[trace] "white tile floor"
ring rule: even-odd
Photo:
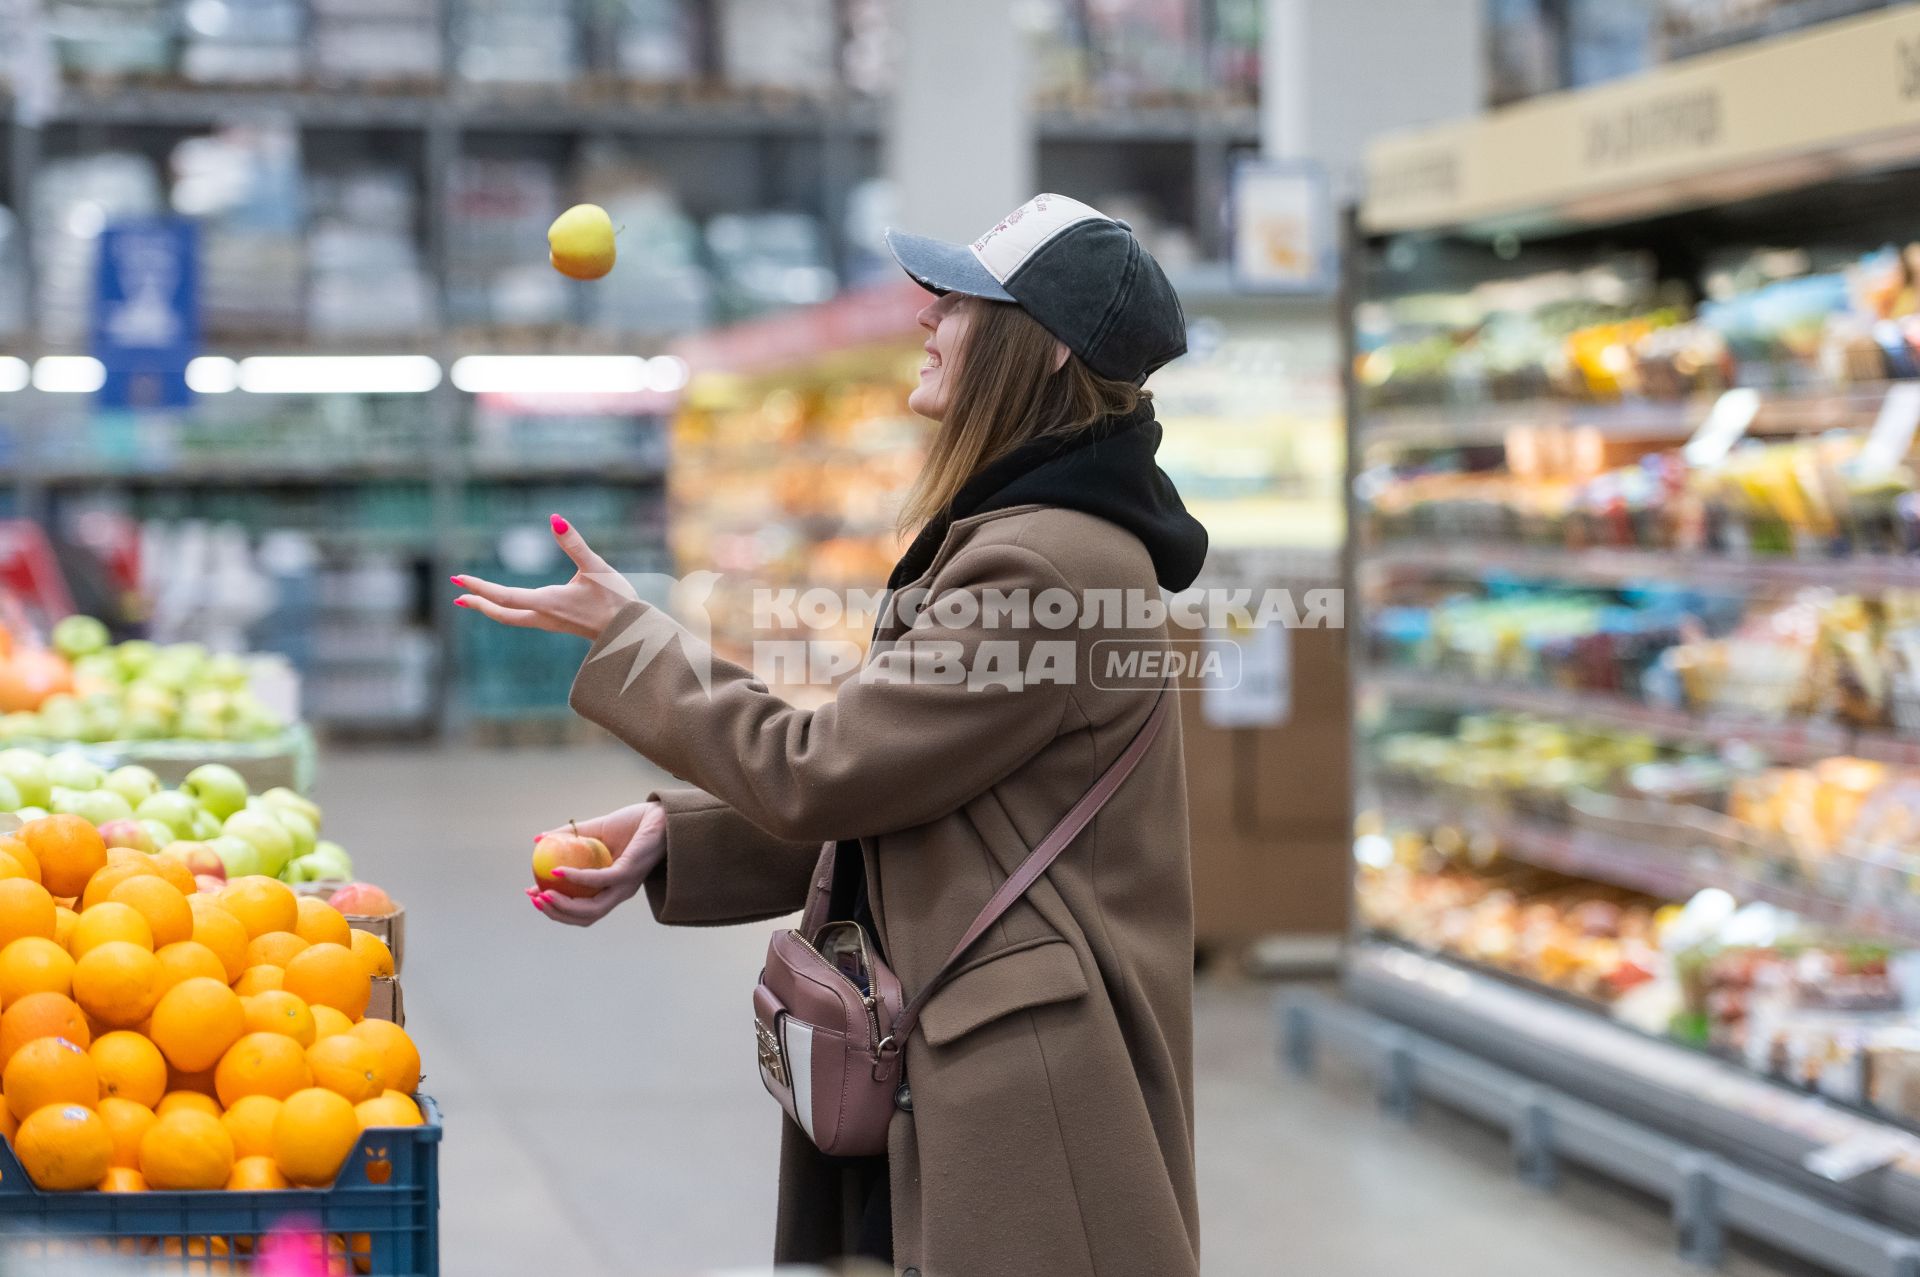
[[[532,833],[644,797],[650,773],[633,757],[608,749],[473,752],[413,749],[328,753],[319,784],[328,830],[408,906],[407,1011],[448,1129],[441,1157],[443,1270],[450,1277],[682,1277],[722,1269],[765,1270],[770,1241],[777,1114],[759,1087],[740,1026],[765,939],[761,929],[663,930],[638,903],[590,932],[545,923],[523,896]],[[1351,1080],[1295,1081],[1275,1067],[1266,989],[1206,982],[1198,1001],[1198,1133],[1208,1277],[1417,1273],[1482,1277],[1647,1277],[1694,1272],[1673,1257],[1659,1209],[1587,1183],[1544,1198],[1508,1176],[1498,1139],[1435,1113],[1410,1132],[1382,1118]],[[1754,1275],[1781,1271],[1743,1258],[1731,1270]]]

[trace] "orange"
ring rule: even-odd
[[[159,1103],[168,1088],[168,1069],[158,1048],[146,1036],[130,1031],[117,1031],[106,1034],[94,1042],[89,1051],[99,1076],[101,1097],[133,1101],[150,1108]]]
[[[129,851],[129,855],[140,857],[140,860],[113,860],[110,850],[108,864],[91,877],[80,897],[80,909],[82,913],[98,904],[104,903],[109,899],[111,891],[124,882],[138,876],[155,876],[156,871],[144,861],[150,859],[143,853]]]
[[[39,1109],[52,1105],[75,1104],[92,1109],[100,1097],[98,1073],[84,1048],[62,1037],[42,1037],[23,1044],[8,1061],[0,1081],[9,1109],[22,1121]]]
[[[117,941],[132,943],[151,952],[154,948],[152,931],[144,916],[128,905],[116,902],[104,902],[83,910],[70,938],[69,950],[77,960],[90,950],[102,944]]]
[[[247,963],[248,967],[263,966],[287,967],[292,959],[309,947],[309,943],[291,931],[277,931],[265,933],[252,939],[247,948]]]
[[[232,1140],[218,1118],[202,1112],[178,1111],[159,1118],[143,1137],[140,1148],[140,1170],[151,1187],[158,1190],[215,1190],[224,1188],[236,1161]]]
[[[229,983],[240,978],[246,967],[246,950],[249,938],[244,927],[238,919],[221,907],[208,895],[197,895],[189,899],[189,906],[194,918],[192,939],[214,953],[226,971],[226,978]],[[200,901],[210,902],[201,906]]]
[[[111,1165],[114,1144],[105,1123],[92,1109],[75,1104],[43,1107],[21,1122],[13,1140],[14,1151],[30,1179],[40,1188],[51,1191],[74,1191],[91,1188],[100,1183]]]
[[[356,1022],[364,1015],[370,999],[371,983],[363,964],[346,946],[322,942],[308,948],[294,957],[285,967],[284,988],[312,1005],[332,1006]]]
[[[290,888],[274,879],[255,875],[232,880],[219,896],[219,903],[243,924],[250,939],[274,931],[295,932],[298,919],[297,899]]]
[[[279,1100],[314,1085],[314,1078],[303,1047],[292,1039],[281,1034],[261,1032],[246,1034],[222,1057],[215,1074],[216,1092],[221,1103],[228,1107],[249,1096],[263,1094]]]
[[[274,1159],[287,1178],[294,1184],[316,1187],[330,1185],[358,1139],[359,1125],[353,1106],[345,1098],[329,1090],[312,1088],[298,1092],[284,1101],[273,1125]]]
[[[11,1142],[19,1125],[19,1119],[15,1118],[10,1110],[4,1103],[0,1101],[0,1136]]]
[[[356,928],[351,930],[350,946],[353,953],[361,959],[370,977],[392,977],[395,973],[394,958],[387,944],[373,933]]]
[[[222,1119],[232,1137],[238,1157],[270,1156],[272,1151],[272,1128],[282,1106],[280,1100],[266,1095],[251,1095],[243,1097],[223,1114]]]
[[[0,1016],[0,1071],[7,1067],[15,1053],[29,1042],[42,1038],[65,1038],[84,1051],[91,1043],[91,1034],[80,1009],[69,997],[49,991],[29,994],[8,1006]]]
[[[55,933],[56,914],[52,896],[40,884],[19,878],[0,879],[0,948],[21,937],[37,937],[51,940]]]
[[[291,1185],[270,1156],[257,1155],[241,1158],[235,1162],[233,1170],[225,1187],[229,1191],[273,1191],[290,1189]]]
[[[71,907],[71,900],[56,899],[56,923],[54,939],[64,951],[70,946],[72,933],[78,922],[78,915]]]
[[[90,1015],[113,1028],[126,1028],[140,1023],[151,1014],[159,997],[157,960],[150,951],[123,941],[110,941],[90,950],[77,962],[73,974],[73,998]]]
[[[228,979],[224,965],[218,956],[205,945],[193,940],[187,940],[167,944],[156,952],[158,979],[158,993],[163,994],[177,984],[189,978],[204,977],[227,983]]]
[[[97,1191],[108,1193],[135,1193],[148,1191],[148,1187],[144,1178],[137,1169],[119,1165],[112,1165],[107,1171],[97,1186]]]
[[[215,1069],[211,1067],[207,1069],[190,1072],[184,1072],[170,1066],[168,1073],[168,1084],[167,1088],[169,1092],[194,1092],[209,1098],[215,1097],[216,1091],[214,1080]]]
[[[243,1010],[238,995],[215,979],[195,976],[169,989],[154,1008],[150,1036],[174,1068],[190,1073],[213,1067],[245,1030]]]
[[[155,1108],[156,1115],[162,1117],[183,1111],[200,1112],[219,1118],[224,1113],[217,1101],[210,1095],[191,1090],[170,1090]]]
[[[252,996],[262,992],[282,990],[284,983],[284,969],[274,965],[249,966],[233,986],[234,992],[243,997]]]
[[[38,860],[26,842],[17,835],[0,835],[0,851],[12,857],[28,870],[29,875],[37,882],[41,880],[41,871]]]
[[[356,1117],[362,1129],[381,1127],[405,1127],[422,1125],[424,1120],[417,1106],[406,1094],[393,1090],[386,1090],[381,1095],[355,1105]]]
[[[191,939],[193,931],[193,916],[184,896],[175,886],[156,874],[148,873],[128,879],[112,889],[109,900],[128,905],[143,915],[149,923],[155,948]]]
[[[157,1119],[155,1113],[145,1105],[125,1098],[109,1097],[98,1102],[97,1110],[108,1129],[114,1143],[113,1166],[124,1168],[137,1168],[140,1140]]]
[[[0,1006],[8,1006],[32,993],[43,992],[66,994],[71,991],[71,975],[75,964],[70,955],[55,942],[41,937],[22,937],[0,949]]]
[[[198,885],[193,874],[182,861],[171,857],[152,855],[146,858],[155,874],[175,887],[181,894],[183,898],[190,897],[198,891]]]
[[[320,1040],[306,1051],[316,1085],[336,1092],[355,1104],[379,1094],[384,1089],[382,1077],[383,1058],[380,1049],[348,1032]]]
[[[345,947],[351,944],[351,929],[344,915],[325,901],[315,897],[297,897],[296,902],[297,916],[296,933],[311,944],[332,943]]]
[[[83,892],[91,876],[106,865],[106,845],[92,823],[74,815],[54,815],[26,823],[17,833],[40,865],[42,882],[54,896],[75,897]]]
[[[332,1007],[323,1005],[311,1007],[315,1025],[315,1042],[329,1037],[350,1032],[354,1023],[343,1013]]]
[[[0,880],[12,880],[35,881],[21,861],[0,850]]]
[[[317,1038],[314,1014],[300,998],[283,990],[268,990],[242,999],[249,1032],[279,1033],[295,1041],[303,1048],[312,1045]]]
[[[383,1087],[409,1097],[418,1088],[421,1062],[418,1050],[405,1030],[390,1021],[366,1020],[355,1026],[351,1035],[371,1044],[381,1056],[380,1070]]]

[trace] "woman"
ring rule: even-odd
[[[934,606],[885,608],[866,666],[818,711],[788,706],[746,670],[712,658],[666,616],[640,602],[558,515],[554,531],[579,570],[568,584],[521,591],[461,576],[462,604],[504,623],[573,633],[595,641],[571,693],[574,708],[697,789],[670,790],[581,828],[621,850],[612,868],[566,875],[597,893],[581,899],[533,891],[535,906],[558,923],[590,925],[642,889],[663,924],[728,925],[794,914],[815,890],[831,892],[831,918],[863,921],[910,995],[933,974],[999,884],[1136,735],[1158,699],[1157,679],[1126,676],[1111,654],[1167,646],[1150,604],[1197,576],[1207,540],[1153,461],[1160,436],[1142,383],[1185,348],[1184,321],[1170,284],[1127,227],[1078,202],[1048,195],[1029,202],[969,248],[890,233],[895,258],[937,297],[920,314],[927,358],[909,406],[941,424],[904,516],[920,529],[888,582],[895,602],[923,596]],[[1191,1085],[1191,903],[1181,737],[1173,720],[1094,822],[934,993],[908,1043],[885,1158],[828,1159],[790,1121],[784,1127],[777,1260],[808,1263],[856,1254],[887,1260],[906,1277],[1175,1277],[1198,1272]],[[979,678],[930,675],[923,654],[936,650]],[[1023,616],[962,605],[996,598],[1039,600]],[[744,983],[738,1068],[752,1068]]]

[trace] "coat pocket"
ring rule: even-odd
[[[942,1047],[1014,1011],[1076,999],[1088,993],[1088,982],[1073,947],[1064,939],[1054,938],[1023,943],[987,956],[955,975],[929,999],[920,1017],[920,1025],[929,1044]]]

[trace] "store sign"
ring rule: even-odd
[[[1316,165],[1304,162],[1244,160],[1234,168],[1230,200],[1232,269],[1236,286],[1246,291],[1304,294],[1330,294],[1337,284],[1337,263],[1332,203],[1325,172]]]
[[[1291,716],[1292,632],[1283,625],[1271,625],[1208,631],[1209,643],[1232,643],[1241,654],[1237,679],[1201,683],[1202,718],[1208,725],[1219,728],[1282,727]]]
[[[1705,55],[1635,79],[1530,101],[1476,119],[1391,135],[1369,147],[1363,222],[1373,233],[1412,230],[1546,210],[1601,220],[1645,208],[1739,196],[1767,188],[1772,178],[1804,184],[1811,174],[1790,162],[1814,160],[1840,168],[1896,162],[1920,153],[1920,11],[1910,7],[1827,24],[1801,36]]]
[[[185,378],[187,365],[200,351],[200,328],[197,226],[187,219],[157,218],[111,224],[99,235],[92,350],[107,372],[98,400],[105,406],[128,408],[184,407],[191,401]]]

